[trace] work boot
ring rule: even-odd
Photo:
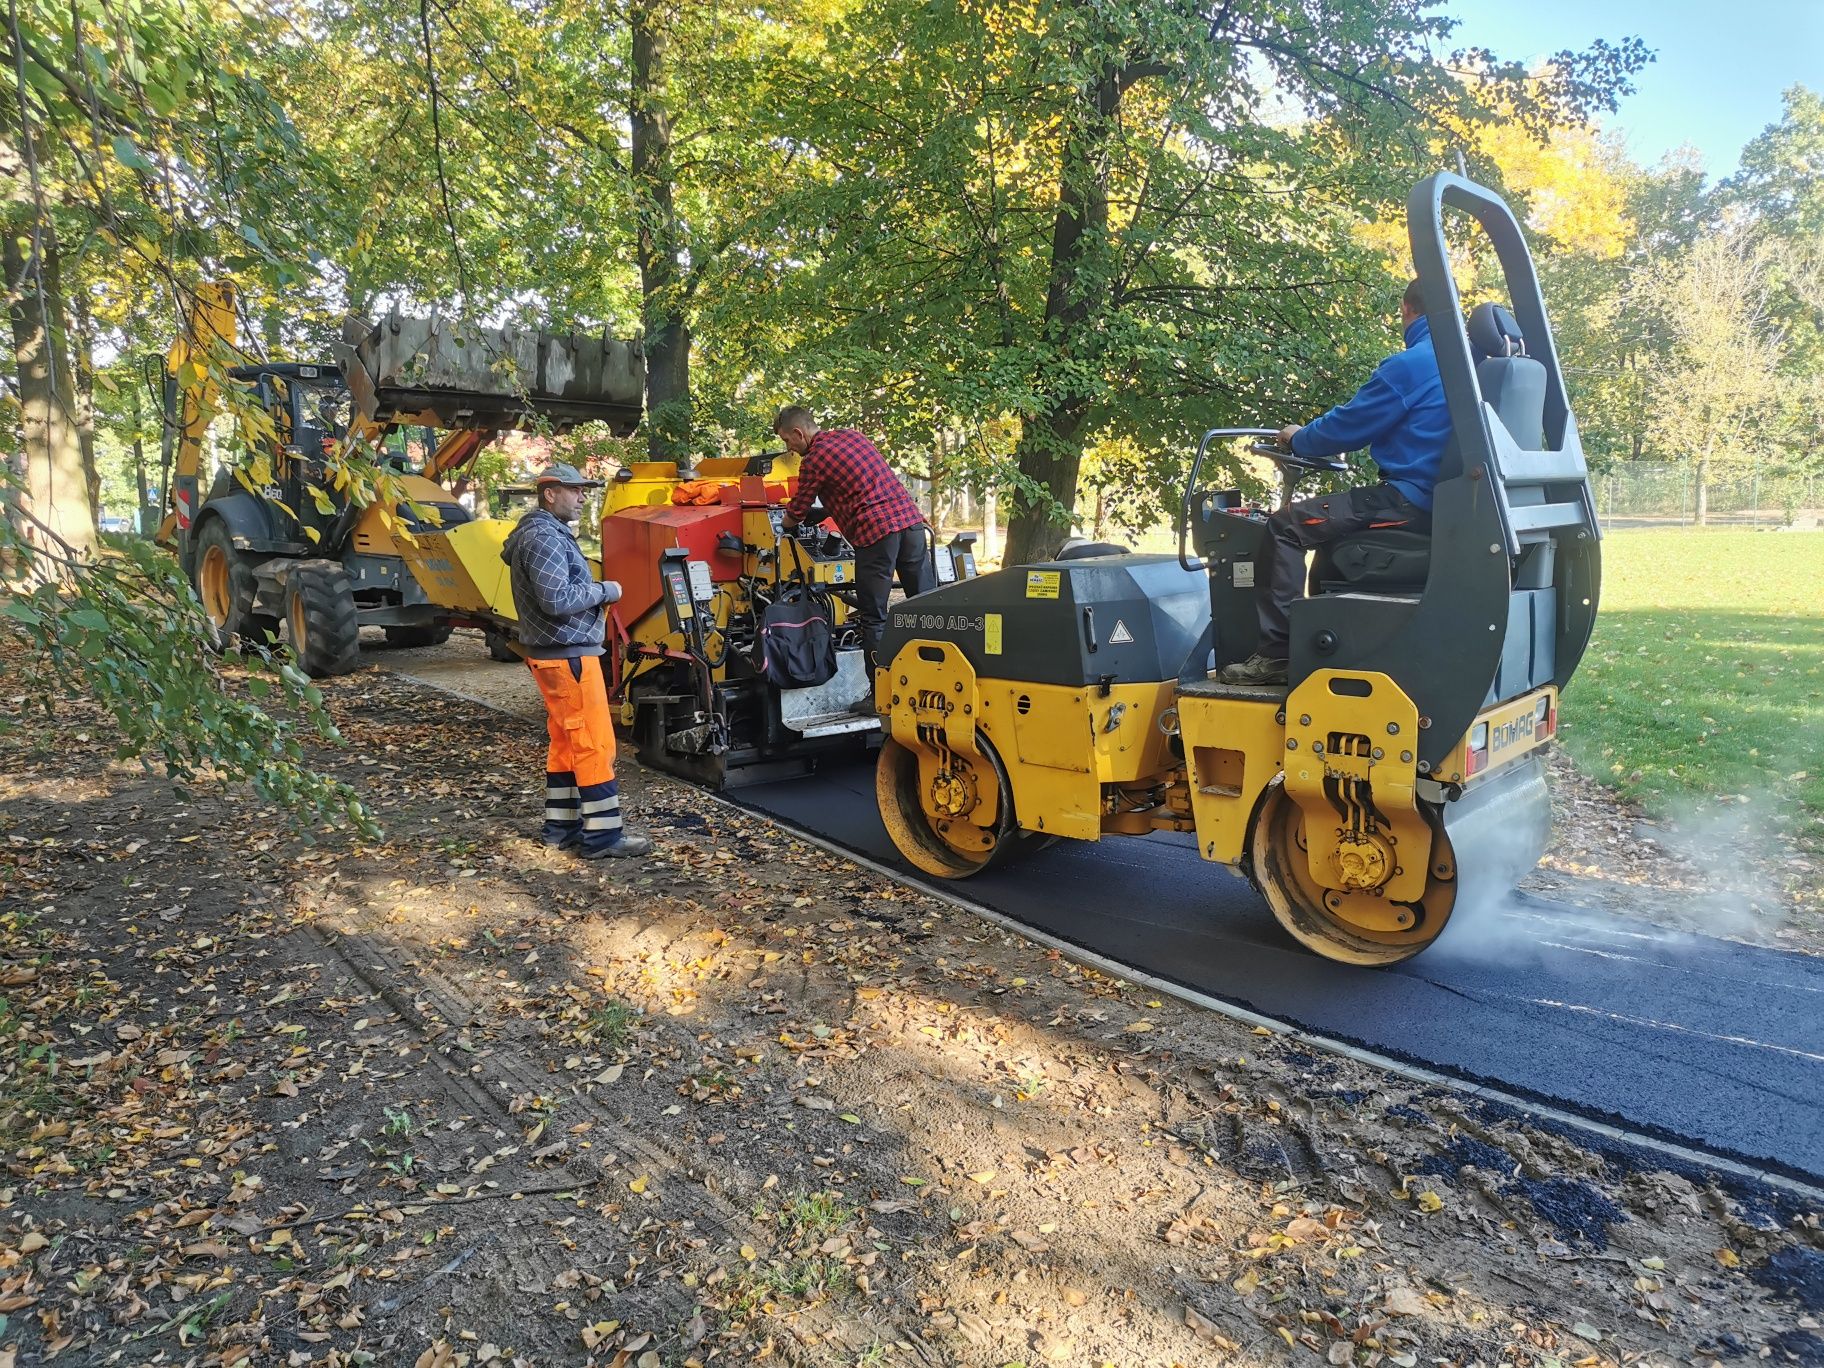
[[[593,847],[581,846],[575,852],[580,858],[591,860],[597,859],[636,858],[646,855],[652,850],[652,841],[647,835],[624,831],[620,839],[610,844]]]
[[[580,822],[567,828],[548,823],[541,829],[538,839],[544,846],[565,851],[572,851],[581,844],[583,837]]]
[[[1288,660],[1284,658],[1272,658],[1257,652],[1244,661],[1224,668],[1219,675],[1221,683],[1237,685],[1258,685],[1285,684],[1288,679]]]
[[[870,693],[851,705],[847,712],[859,717],[874,717],[879,715],[875,703],[873,694]]]

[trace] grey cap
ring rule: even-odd
[[[535,486],[541,486],[549,484],[590,489],[602,487],[602,482],[585,477],[582,472],[572,465],[564,463],[554,463],[537,474],[534,481]]]

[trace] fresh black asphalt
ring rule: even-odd
[[[1525,896],[1453,921],[1433,947],[1392,970],[1361,970],[1321,960],[1291,943],[1246,881],[1198,858],[1188,836],[1113,837],[1098,843],[1063,842],[1009,867],[951,885],[915,874],[895,852],[876,813],[871,766],[853,765],[799,780],[740,790],[737,801],[1076,945],[1233,1004],[1418,1065],[1807,1180],[1824,1180],[1824,960],[1671,931]]]

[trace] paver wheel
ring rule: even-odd
[[[491,628],[485,630],[484,637],[489,656],[494,661],[504,663],[520,663],[523,658],[514,648],[513,638],[506,633]]]
[[[218,649],[226,648],[234,636],[261,646],[278,637],[279,619],[255,611],[256,577],[247,559],[233,544],[229,529],[220,517],[207,517],[198,535],[193,558],[193,582],[197,595],[216,630]]]
[[[314,678],[338,675],[354,668],[359,658],[359,622],[350,582],[341,565],[326,561],[309,561],[296,565],[286,580],[286,616],[292,647],[301,667]]]
[[[453,629],[447,624],[419,624],[415,625],[394,625],[383,628],[388,645],[397,648],[417,648],[441,645],[449,640]]]

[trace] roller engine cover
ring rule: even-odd
[[[933,590],[891,607],[879,657],[885,666],[911,641],[952,641],[980,676],[1068,686],[1093,686],[1205,677],[1210,655],[1210,598],[1204,573],[1183,570],[1172,555],[1112,555],[1011,567]]]

